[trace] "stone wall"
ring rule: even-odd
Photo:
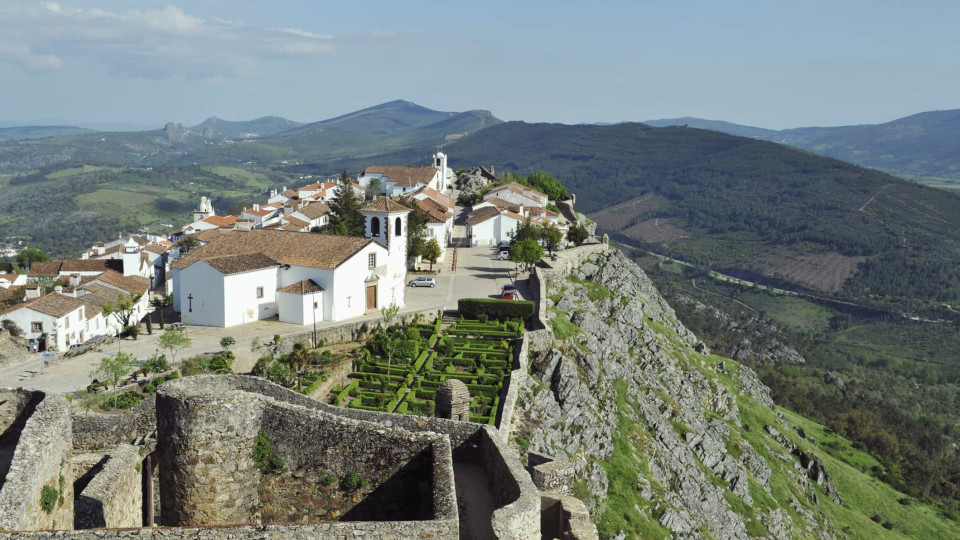
[[[589,512],[583,502],[569,495],[555,492],[544,492],[541,497],[541,527],[545,538],[561,538],[565,540],[598,540],[599,536],[597,528],[590,518]]]
[[[141,446],[121,445],[111,450],[103,467],[79,494],[75,504],[75,525],[76,529],[138,527],[143,523],[143,507],[142,474],[140,464],[143,458],[140,454]]]
[[[78,414],[73,417],[73,447],[79,451],[95,451],[113,448],[122,444],[130,444],[135,440],[151,433],[156,430],[155,396],[150,395],[136,406],[120,414]]]
[[[509,459],[510,451],[500,439],[499,433],[491,427],[485,427],[480,433],[480,441],[479,450],[483,466],[490,482],[489,487],[498,508],[493,512],[492,525],[497,539],[527,539],[540,538],[540,496],[530,478],[516,459]]]
[[[555,458],[534,452],[528,452],[527,468],[534,483],[541,492],[548,491],[571,494],[575,472],[573,464],[566,460],[556,460]]]
[[[502,404],[497,424],[498,430],[503,441],[508,441],[511,430],[515,408],[520,389],[525,386],[528,369],[528,342],[526,335],[519,341],[519,345],[515,349],[515,356],[511,372],[505,392],[501,400]]]
[[[58,539],[81,540],[93,537],[104,540],[137,538],[145,540],[229,538],[233,540],[355,540],[359,538],[371,540],[429,539],[434,540],[457,540],[459,536],[456,519],[426,522],[337,522],[296,526],[264,525],[243,525],[215,527],[120,529],[103,529],[91,534],[91,531],[25,532],[0,532],[0,540],[37,539]]]
[[[365,326],[368,333],[381,324],[382,318],[377,320],[348,323],[335,326],[329,326],[318,328],[316,332],[316,340],[322,340],[328,344],[356,341],[362,336]],[[422,322],[429,323],[435,321],[438,313],[438,308],[431,308],[419,310],[400,313],[400,319],[409,320],[416,315],[420,316]],[[309,331],[283,336],[283,343],[291,347],[295,343],[301,343],[307,346],[312,346],[314,333]]]
[[[451,452],[448,439],[434,433],[413,433],[328,414],[316,407],[300,406],[303,396],[256,378],[233,376],[205,376],[172,381],[157,391],[158,445],[162,458],[161,477],[164,522],[171,525],[201,525],[258,522],[311,522],[340,519],[348,521],[451,520],[456,530],[456,499],[439,501],[436,493],[454,493],[452,472],[438,474],[434,468],[447,462],[438,457]],[[260,472],[252,460],[254,440],[261,428],[271,442],[274,454],[284,462],[277,473]],[[364,480],[365,487],[350,489],[342,481],[351,472]],[[450,485],[434,487],[435,479]],[[268,392],[250,392],[258,388]]]
[[[72,440],[64,434],[70,433],[71,423],[68,403],[62,396],[37,392],[17,396],[29,403],[43,397],[24,423],[14,451],[10,459],[10,466],[0,492],[0,529],[17,530],[60,529],[70,529],[73,525],[74,498],[73,493],[73,475],[71,467]],[[44,486],[56,492],[57,498],[49,514],[42,509],[41,500]],[[14,398],[13,394],[8,392],[8,396]]]

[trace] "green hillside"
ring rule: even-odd
[[[265,137],[302,126],[302,123],[275,116],[268,116],[248,121],[230,121],[221,119],[214,116],[191,128],[192,130],[201,133],[205,138],[218,139],[235,139]]]
[[[42,138],[59,135],[69,135],[89,132],[92,130],[70,126],[19,126],[17,127],[10,127],[0,128],[0,141]]]
[[[601,227],[687,261],[747,277],[781,283],[897,309],[926,310],[960,302],[960,196],[912,183],[877,171],[826,158],[781,145],[692,128],[652,128],[638,123],[609,126],[575,126],[511,122],[490,128],[447,147],[454,167],[485,163],[524,174],[534,170],[550,171],[577,194],[577,208],[594,215]],[[415,154],[409,151],[382,158],[404,162]]]

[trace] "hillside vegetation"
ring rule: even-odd
[[[606,213],[616,220],[610,227],[602,214],[595,216],[601,227],[640,242],[653,242],[652,249],[690,262],[740,275],[817,289],[816,285],[790,274],[802,263],[814,270],[825,264],[841,264],[848,272],[825,283],[840,282],[840,297],[906,310],[938,309],[941,303],[960,303],[960,196],[921,186],[883,173],[771,143],[691,128],[652,128],[638,123],[609,126],[574,126],[512,122],[489,128],[448,147],[455,165],[493,162],[508,170],[522,173],[547,169],[577,194],[577,209],[596,213],[630,200],[629,219],[615,211]],[[633,204],[650,196],[657,204]],[[406,153],[391,156],[403,160]],[[649,234],[666,230],[660,237]],[[804,261],[783,264],[804,257]]]
[[[531,375],[519,401],[519,426],[512,440],[521,447],[572,459],[576,469],[575,495],[587,501],[602,538],[960,538],[959,524],[937,507],[896,491],[870,474],[879,462],[839,435],[802,416],[774,405],[752,370],[732,360],[711,353],[679,321],[643,273],[616,250],[590,259],[564,280],[551,281],[547,288],[550,317],[564,321],[552,329],[553,343],[532,356]]]
[[[802,127],[777,131],[720,121],[689,118],[655,120],[646,123],[659,127],[684,125],[766,140],[794,146],[819,154],[886,171],[927,184],[953,188],[960,186],[960,109],[925,112],[879,124],[829,127]]]

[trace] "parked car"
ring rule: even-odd
[[[515,290],[504,290],[501,296],[501,299],[514,300],[519,300],[519,296],[518,292],[514,289]]]
[[[511,291],[515,292],[518,290],[517,289],[516,285],[511,283],[512,284],[507,284],[503,286],[502,291],[504,293]]]
[[[426,276],[422,276],[412,280],[408,282],[408,285],[412,287],[431,287],[431,288],[436,286],[436,279],[433,277]]]
[[[502,241],[498,243],[497,248],[500,250],[508,250],[511,244],[511,241]]]
[[[509,257],[509,250],[501,250],[498,252],[497,259],[500,260],[507,260]]]

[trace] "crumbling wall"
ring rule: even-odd
[[[27,403],[42,398],[24,423],[14,451],[10,457],[10,465],[0,492],[0,529],[15,530],[70,529],[73,525],[73,480],[71,466],[72,440],[64,434],[70,433],[71,423],[68,403],[62,396],[32,392],[16,397],[7,392],[10,398],[25,399]],[[45,511],[42,504],[45,486],[52,501]]]
[[[156,430],[155,396],[151,395],[142,401],[135,407],[121,414],[78,414],[73,417],[73,446],[79,451],[101,451],[112,448],[122,444],[130,444],[135,440],[151,433]]]
[[[141,464],[140,446],[122,445],[111,450],[103,467],[79,494],[75,504],[75,528],[84,529],[108,527],[115,528],[141,526],[143,519],[143,500]]]
[[[449,440],[432,433],[411,433],[330,415],[261,393],[246,392],[242,386],[259,387],[274,395],[296,402],[299,395],[266,382],[260,383],[243,376],[192,377],[168,383],[157,392],[158,446],[162,459],[161,478],[164,523],[175,526],[260,522],[267,523],[311,522],[340,519],[349,521],[452,520],[456,528],[455,494],[452,501],[437,501],[433,483],[438,452],[450,454]],[[261,471],[253,461],[254,441],[261,429],[270,443],[273,455],[284,463],[273,471]],[[353,472],[362,480],[363,486],[348,486],[344,478]],[[452,494],[452,471],[445,479]]]
[[[540,538],[540,499],[538,491],[518,461],[514,459],[508,459],[509,451],[501,441],[498,432],[486,426],[480,433],[480,452],[482,463],[490,483],[489,486],[497,507],[493,514],[492,525],[497,538],[512,539]]]

